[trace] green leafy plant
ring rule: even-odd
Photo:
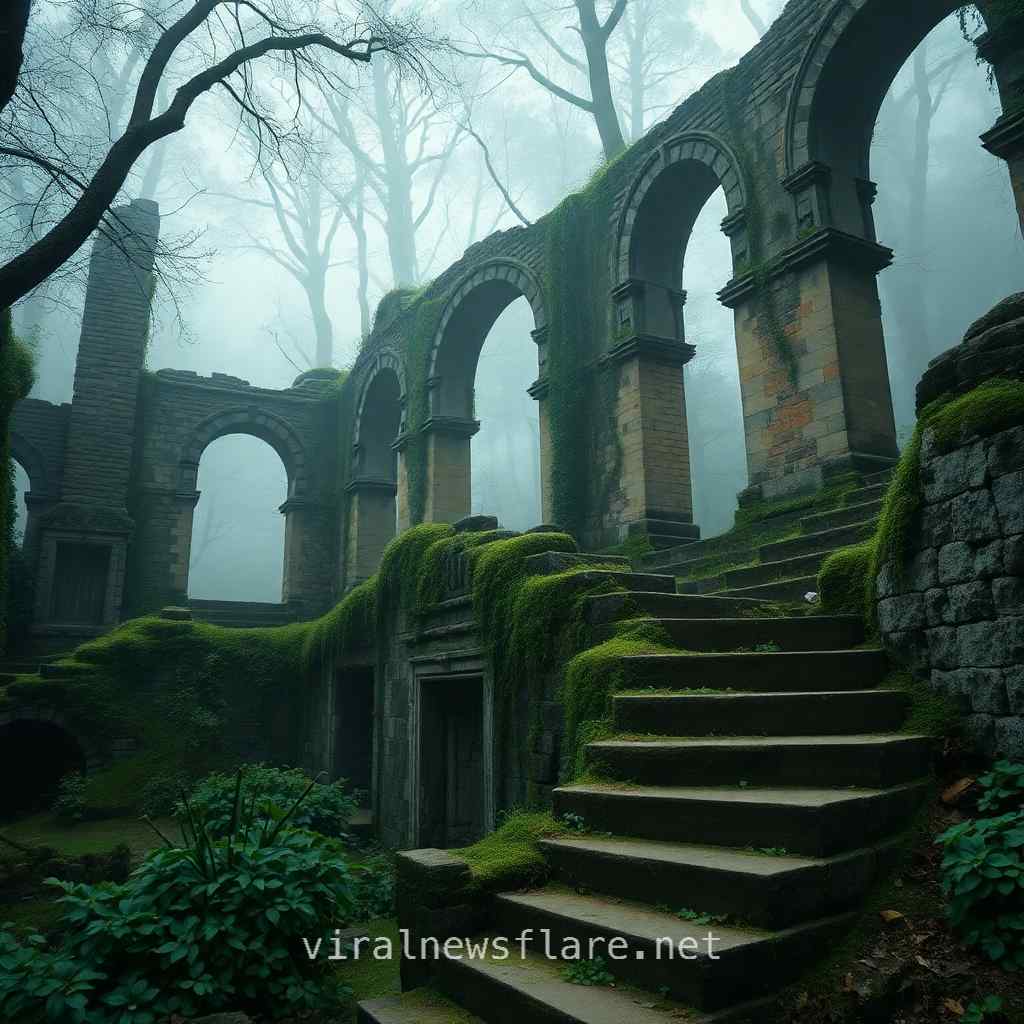
[[[1014,810],[1020,811],[1024,806],[1024,764],[1002,760],[995,763],[991,771],[982,776],[978,781],[984,792],[977,803],[979,811],[999,813]]]
[[[562,976],[570,983],[583,986],[612,986],[615,982],[614,976],[608,971],[606,960],[599,956],[589,960],[578,960],[568,963],[562,970]]]
[[[681,908],[675,912],[675,916],[681,920],[691,923],[703,926],[712,925],[716,924],[721,925],[728,923],[729,915],[723,914],[713,914],[694,910],[690,908]]]
[[[183,818],[184,844],[155,851],[123,884],[91,885],[52,881],[62,891],[64,943],[57,949],[48,948],[40,935],[21,942],[12,933],[0,932],[0,1019],[34,1024],[43,1020],[71,1024],[153,1024],[172,1015],[194,1016],[231,1008],[274,1017],[337,1007],[341,993],[324,960],[317,958],[318,942],[335,927],[351,921],[357,912],[352,876],[338,842],[292,826],[296,813],[314,783],[287,810],[258,808],[255,799],[244,800],[241,771],[236,778],[230,825],[225,836],[217,837],[187,801]]]
[[[85,794],[86,790],[86,781],[81,772],[72,772],[62,778],[59,783],[57,794],[52,805],[52,811],[59,820],[66,822],[81,822],[85,816],[86,810]]]
[[[972,1002],[967,1008],[964,1014],[960,1019],[962,1024],[986,1024],[990,1016],[1001,1014],[1004,1006],[1003,1000],[996,996],[989,995],[980,1003]]]
[[[346,791],[344,779],[326,785],[311,780],[298,768],[284,769],[256,763],[245,770],[242,798],[245,805],[254,804],[258,813],[269,814],[292,803],[305,793],[302,804],[294,810],[292,825],[335,838],[345,838],[347,826],[358,805],[354,795]],[[228,834],[231,826],[237,776],[221,773],[211,773],[195,787],[187,802],[211,834],[220,837]],[[187,813],[187,805],[182,801],[177,808],[178,815]]]

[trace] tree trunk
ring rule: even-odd
[[[4,109],[14,95],[24,58],[23,46],[30,12],[31,0],[4,0],[0,12],[0,112]]]
[[[609,72],[606,47],[607,38],[596,15],[594,0],[577,0],[581,35],[587,56],[588,72],[594,120],[597,126],[606,160],[610,160],[621,152],[626,146],[615,108]]]
[[[740,5],[743,12],[759,37],[763,37],[767,30],[767,26],[763,20],[753,7],[751,0],[740,0]]]
[[[311,278],[306,289],[314,326],[316,344],[314,364],[318,368],[330,367],[333,362],[333,326],[326,307],[325,297],[326,289],[326,259],[314,272],[316,276]]]
[[[633,4],[631,8],[632,30],[629,40],[629,54],[628,59],[630,98],[630,139],[633,143],[643,135],[644,129],[646,98],[646,83],[644,73],[644,66],[647,25],[647,11],[641,12],[639,5]]]
[[[378,61],[373,64],[374,99],[375,117],[381,139],[387,190],[386,229],[394,286],[408,287],[417,284],[418,272],[415,232],[412,209],[412,182],[405,149],[405,138],[399,139],[392,110],[391,79],[384,61]]]

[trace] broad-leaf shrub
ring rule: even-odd
[[[345,838],[348,824],[358,806],[354,795],[346,791],[344,780],[323,784],[314,782],[298,768],[278,769],[260,763],[245,768],[241,797],[243,807],[254,807],[256,813],[265,815],[294,804],[308,790],[300,805],[295,808],[290,819],[291,827],[308,829],[328,837]],[[236,776],[223,773],[212,773],[199,783],[187,799],[192,811],[204,821],[209,832],[215,836],[223,836],[228,832],[235,800]],[[179,801],[177,813],[185,813],[185,805]]]
[[[358,915],[354,879],[338,841],[289,827],[298,807],[265,815],[242,805],[239,775],[226,836],[216,839],[187,806],[184,824],[186,843],[155,852],[122,884],[90,885],[51,881],[62,890],[64,943],[51,949],[39,935],[24,941],[0,930],[0,1020],[62,1024],[154,1024],[176,1014],[191,1017],[227,1009],[242,1009],[271,1019],[337,1006],[340,992],[324,961],[311,959],[303,938],[313,946]]]
[[[1007,969],[1024,968],[1024,785],[1024,768],[1003,761],[979,780],[984,791],[978,805],[981,810],[1011,809],[997,816],[966,821],[945,831],[936,840],[946,848],[941,869],[943,889],[949,899],[948,913],[952,923],[967,944],[978,947],[991,959]]]

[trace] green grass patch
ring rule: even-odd
[[[140,860],[150,851],[163,843],[147,822],[134,818],[121,817],[102,820],[94,820],[68,824],[57,820],[48,812],[41,812],[0,827],[0,833],[23,845],[33,847],[49,847],[65,855],[74,857],[90,854],[106,853],[123,842],[131,849],[134,860]],[[180,832],[173,819],[158,819],[154,822],[163,833],[174,840],[180,839]]]
[[[871,539],[835,552],[827,557],[819,571],[817,584],[822,610],[829,614],[845,614],[858,615],[870,621],[872,609],[868,608],[869,596],[873,589],[869,587],[870,573],[875,551],[875,540]]]
[[[401,937],[397,921],[392,918],[379,918],[366,923],[364,934],[374,940],[381,939],[388,943],[394,954],[393,958],[378,958],[373,955],[374,943],[360,945],[360,957],[338,962],[337,975],[339,984],[346,986],[352,992],[344,1009],[343,1020],[355,1022],[357,1014],[357,1006],[360,1001],[395,995],[401,992],[400,971]],[[382,951],[385,947],[383,941],[378,948]]]
[[[469,864],[475,886],[484,891],[499,891],[503,889],[520,888],[541,884],[547,878],[548,868],[538,844],[541,839],[569,834],[570,830],[547,812],[513,810],[507,814],[497,830],[471,846],[451,851]]]

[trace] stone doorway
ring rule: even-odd
[[[471,845],[486,833],[484,769],[483,688],[480,676],[432,679],[421,684],[419,730],[419,844],[426,847],[449,848]]]
[[[338,672],[335,681],[335,711],[334,776],[348,780],[349,789],[360,791],[360,806],[370,807],[372,778],[374,690],[374,674],[371,668],[353,669],[347,668]]]

